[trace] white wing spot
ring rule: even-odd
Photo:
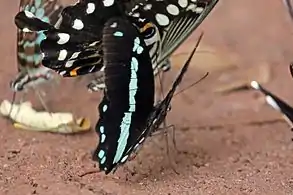
[[[82,21],[79,19],[75,19],[72,27],[77,30],[79,30],[83,29],[84,25]]]
[[[77,58],[80,53],[81,52],[74,52],[70,58],[70,59],[74,59]]]
[[[29,18],[34,18],[35,17],[34,14],[28,11],[24,11],[25,15]]]
[[[196,11],[197,6],[195,4],[191,4],[187,7],[186,11],[190,10],[194,12]]]
[[[117,22],[115,22],[109,26],[112,28],[116,28],[117,26]]]
[[[121,160],[121,164],[122,163],[126,161],[128,157],[128,155],[124,156]]]
[[[187,7],[188,3],[188,1],[186,0],[178,0],[178,4],[183,8]]]
[[[64,50],[60,50],[58,58],[59,61],[62,61],[66,58],[67,54],[67,50],[63,49]]]
[[[150,10],[152,8],[152,4],[148,4],[146,5],[145,5],[143,9],[146,10]]]
[[[25,27],[25,28],[22,29],[22,31],[26,33],[31,32],[33,32],[31,30]]]
[[[169,14],[174,15],[178,15],[179,14],[179,10],[177,6],[172,4],[171,4],[166,7],[166,8]]]
[[[135,13],[131,16],[139,18],[140,16],[140,14],[139,13]]]
[[[156,21],[157,21],[159,25],[163,26],[167,26],[169,23],[170,22],[168,17],[166,15],[160,14],[159,13],[155,15]]]
[[[139,140],[139,144],[140,144],[144,141],[145,137],[142,137],[140,141]]]
[[[64,44],[68,42],[70,38],[70,35],[66,33],[58,33],[59,38],[60,39],[56,42],[60,45]]]
[[[65,67],[68,68],[72,66],[74,62],[73,60],[70,60],[65,63]]]
[[[95,10],[95,4],[93,3],[89,3],[88,2],[87,7],[86,13],[89,14],[93,13]]]
[[[113,5],[114,4],[114,0],[103,0],[103,3],[105,7],[108,7]]]
[[[60,75],[63,76],[66,72],[67,71],[63,71],[59,72]]]
[[[199,14],[203,12],[204,8],[200,7],[196,7],[198,8],[195,8],[195,12]]]

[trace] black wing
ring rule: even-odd
[[[168,112],[170,103],[178,86],[181,82],[183,78],[189,67],[189,65],[194,54],[196,50],[197,49],[203,35],[202,33],[195,47],[191,53],[188,59],[183,66],[179,74],[173,83],[172,87],[171,88],[165,98],[159,103],[155,106],[152,112],[148,118],[147,124],[146,125],[141,132],[140,136],[134,141],[132,145],[127,151],[125,154],[126,156],[130,156],[133,151],[137,151],[142,145],[146,139],[148,137],[154,132],[157,130],[164,120]]]
[[[126,161],[128,157],[126,153],[133,145],[141,133],[141,129],[146,125],[147,119],[153,108],[154,98],[154,79],[152,66],[148,51],[143,40],[135,27],[126,19],[120,18],[111,18],[105,25],[103,33],[103,43],[105,74],[105,82],[106,88],[104,92],[104,97],[99,106],[100,117],[96,126],[96,130],[100,137],[98,146],[94,154],[93,159],[98,161],[101,170],[107,174],[113,170],[117,165]]]
[[[44,66],[54,70],[65,77],[69,77],[76,76],[98,71],[102,68],[102,47],[101,43],[102,29],[104,24],[108,18],[120,14],[120,9],[116,6],[104,7],[103,1],[85,0],[73,6],[69,6],[64,9],[55,27],[53,25],[49,25],[39,20],[30,12],[21,12],[16,16],[15,21],[17,26],[22,29],[34,31],[44,31],[46,38],[41,44],[41,49],[43,53],[44,57],[42,62]]]
[[[270,92],[264,88],[259,84],[255,81],[252,81],[251,84],[252,88],[253,88],[259,91],[265,95],[266,102],[273,108],[278,111],[282,113],[285,119],[291,127],[292,129],[293,127],[293,108],[290,106],[285,102],[275,95]]]

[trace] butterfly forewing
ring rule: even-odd
[[[140,12],[142,18],[145,17],[152,21],[158,28],[160,32],[161,36],[161,50],[159,54],[158,60],[158,66],[161,66],[170,56],[183,42],[202,22],[214,7],[218,1],[218,0],[164,0],[160,1],[152,0],[147,0],[149,1],[144,1],[136,6],[130,14],[132,15],[136,15]]]
[[[26,28],[35,31],[46,30],[44,32],[46,39],[42,41],[41,48],[44,57],[43,62],[44,66],[53,69],[63,76],[68,77],[76,76],[100,70],[103,64],[102,59],[101,43],[102,29],[108,15],[112,15],[119,14],[117,6],[112,6],[108,8],[104,8],[102,5],[103,1],[88,1],[83,1],[78,3],[74,6],[69,6],[64,9],[55,28],[53,25],[47,26],[39,20],[37,20],[37,17],[31,13],[20,12],[15,19],[16,25],[20,28]]]
[[[160,57],[159,62],[162,62],[172,54],[188,37],[202,22],[214,7],[216,4],[218,0],[213,0],[208,1],[197,1],[195,11],[188,11],[181,16],[175,19],[171,24],[167,31],[164,32],[162,43],[162,49]]]
[[[126,161],[128,156],[124,154],[131,148],[141,133],[141,131],[146,124],[147,119],[152,109],[154,101],[154,79],[151,61],[144,42],[136,28],[126,19],[120,18],[113,18],[107,22],[103,31],[103,43],[105,74],[105,83],[106,87],[103,99],[99,106],[100,118],[95,129],[100,136],[99,144],[95,152],[94,157],[100,163],[100,169],[104,171],[108,174],[118,163],[122,163]]]

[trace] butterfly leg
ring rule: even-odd
[[[175,124],[174,126],[173,124],[166,127],[168,130],[170,128],[172,132],[172,140],[174,148],[176,151],[177,152],[179,153],[179,149],[178,151],[175,135]]]
[[[168,159],[169,159],[169,162],[173,171],[177,174],[179,174],[176,170],[176,169],[173,164],[171,158],[169,144],[169,140],[167,128],[168,130],[168,128],[166,124],[166,120],[164,120],[163,125],[164,132],[165,136],[166,144],[167,147],[166,147]]]
[[[102,68],[100,72],[99,70],[99,72],[95,74],[95,79],[90,82],[87,86],[89,92],[93,92],[102,91],[105,87],[105,77],[103,69]]]
[[[40,102],[42,106],[45,111],[49,112],[49,109],[47,105],[44,97],[45,95],[46,94],[37,88],[39,87],[33,86],[33,90],[36,96]]]

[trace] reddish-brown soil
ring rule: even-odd
[[[246,90],[223,95],[213,93],[214,88],[218,85],[223,72],[211,72],[210,76],[199,84],[181,95],[175,97],[172,106],[172,111],[168,117],[168,122],[176,125],[176,144],[181,152],[177,153],[170,143],[170,161],[166,153],[166,145],[162,135],[151,138],[135,159],[119,169],[116,173],[106,176],[102,173],[89,174],[82,177],[84,173],[96,170],[96,163],[91,160],[91,152],[96,146],[98,138],[94,131],[85,134],[65,135],[24,131],[14,129],[9,122],[1,118],[0,147],[0,195],[17,195],[37,194],[44,195],[101,195],[160,194],[164,195],[189,194],[217,195],[258,194],[266,195],[293,194],[293,144],[290,139],[293,135],[284,121],[280,120],[279,114],[264,104],[258,92]],[[265,86],[290,102],[293,97],[292,91],[293,83],[288,70],[288,64],[293,58],[293,25],[280,1],[256,0],[220,0],[216,8],[200,28],[206,30],[203,43],[218,52],[234,59],[237,66],[241,67],[238,72],[246,68],[267,64],[272,68],[273,72],[270,81]],[[16,72],[16,30],[13,19],[18,9],[18,1],[0,1],[1,18],[0,23],[1,56],[0,99],[11,98],[12,94],[8,86],[8,82]],[[76,114],[90,117],[94,126],[98,117],[97,108],[100,99],[99,94],[88,94],[85,88],[85,82],[72,79],[64,79],[58,89],[50,94],[51,99],[50,106],[53,111],[71,111]],[[203,73],[193,68],[187,74],[182,86],[197,80]],[[173,69],[166,82],[169,86],[177,68]],[[188,40],[195,42],[199,31]],[[170,162],[174,164],[177,174],[172,169]],[[187,47],[183,45],[178,51],[183,51]]]

